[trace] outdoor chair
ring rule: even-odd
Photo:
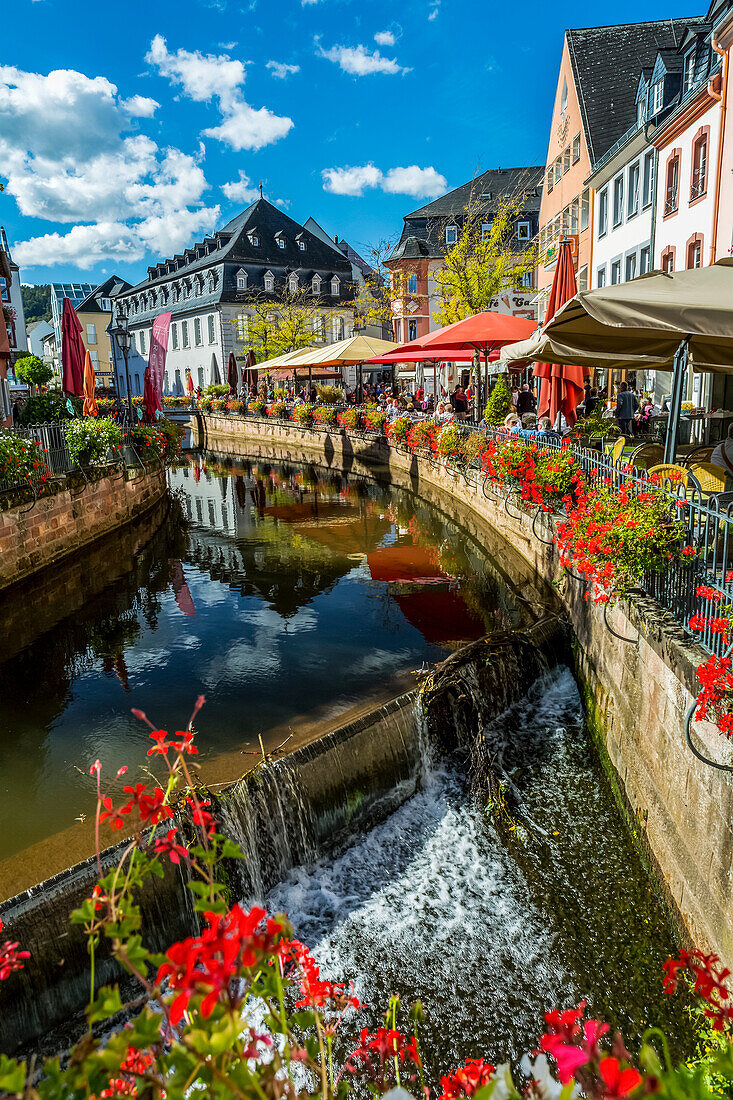
[[[650,478],[656,478],[661,485],[676,492],[681,485],[686,492],[689,488],[699,488],[697,480],[691,472],[678,464],[661,464],[648,468],[647,472]]]
[[[629,462],[632,466],[649,470],[649,468],[661,463],[663,458],[663,449],[660,445],[646,442],[636,447],[631,453],[629,457]]]
[[[714,448],[711,446],[701,446],[694,449],[684,456],[680,457],[680,464],[688,468],[693,464],[702,463],[708,463],[713,453]]]
[[[705,496],[715,495],[725,492],[727,476],[725,471],[719,467],[708,462],[697,462],[688,467],[690,472],[698,482],[702,491]]]
[[[626,438],[623,436],[619,436],[614,443],[610,450],[609,456],[611,462],[616,463],[621,459],[626,445]]]

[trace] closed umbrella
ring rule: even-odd
[[[187,390],[190,398],[192,397],[194,392],[194,385],[192,377],[190,370],[187,370]]]
[[[257,392],[258,382],[258,371],[256,368],[256,357],[252,348],[250,348],[246,358],[244,367],[246,374],[246,378],[249,388],[249,392]]]
[[[83,415],[87,416],[98,417],[98,407],[95,395],[95,375],[90,353],[87,349],[85,353],[83,380],[83,394],[84,398],[83,409]]]
[[[151,369],[149,363],[144,372],[144,383],[143,406],[144,419],[146,423],[153,423],[156,419],[156,413],[162,410],[162,405],[159,393],[153,382]]]
[[[227,377],[230,391],[232,395],[236,395],[238,384],[238,370],[236,358],[233,352],[230,352],[228,360],[228,366]]]
[[[81,325],[70,298],[63,298],[61,334],[62,338],[62,351],[63,389],[68,394],[79,397],[84,396],[84,366],[86,350],[83,343]]]
[[[569,427],[574,425],[577,417],[576,410],[584,395],[584,375],[582,367],[549,363],[537,363],[534,368],[534,376],[542,379],[538,417],[548,416],[553,427],[559,412],[563,414]],[[562,306],[576,295],[577,288],[570,242],[561,241],[546,314],[545,323],[549,321]]]

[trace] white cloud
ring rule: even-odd
[[[342,70],[352,75],[360,76],[369,75],[375,73],[394,74],[410,72],[409,69],[401,67],[395,59],[383,57],[378,50],[370,51],[361,44],[355,47],[335,46],[326,50],[318,46],[319,55],[339,65]]]
[[[435,21],[439,13],[440,6],[441,4],[441,0],[429,0],[429,8],[428,21]]]
[[[300,66],[296,64],[291,64],[271,60],[266,63],[266,68],[272,72],[273,76],[283,80],[289,75],[297,74],[300,70]]]
[[[173,82],[182,86],[185,94],[197,101],[208,101],[217,96],[222,117],[219,125],[205,129],[204,134],[228,145],[237,152],[243,149],[259,149],[284,137],[294,125],[290,118],[276,115],[268,108],[253,108],[242,98],[241,89],[245,79],[245,66],[241,61],[233,60],[226,54],[214,55],[180,49],[173,53],[168,50],[165,39],[159,33],[153,40],[145,59],[155,66],[161,74]]]
[[[374,41],[381,46],[394,46],[396,42],[396,36],[390,29],[385,31],[377,32],[374,36]]]
[[[132,117],[148,118],[153,117],[155,111],[160,105],[157,101],[151,98],[138,95],[134,95],[127,99],[120,101],[120,105],[127,114]]]
[[[233,50],[237,47],[238,43],[237,41],[232,41],[230,42],[223,42],[218,44],[219,48],[229,52]]]
[[[248,176],[241,169],[239,172],[239,179],[223,184],[221,189],[227,199],[233,202],[241,202],[250,203],[255,201],[259,196],[259,187],[252,187]]]
[[[385,175],[382,187],[385,192],[393,194],[404,194],[417,198],[434,197],[447,191],[447,179],[432,167],[421,168],[416,165],[405,167],[396,167],[389,170]]]
[[[447,180],[432,167],[421,168],[416,165],[391,168],[385,173],[371,162],[363,166],[358,166],[326,169],[322,171],[323,185],[325,191],[335,194],[359,198],[367,188],[379,188],[386,193],[395,194],[405,194],[415,198],[433,197],[447,191]]]
[[[363,166],[324,169],[322,173],[324,190],[333,194],[357,197],[361,196],[366,188],[378,187],[382,179],[382,171],[370,163]]]

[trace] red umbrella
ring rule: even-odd
[[[192,376],[189,369],[187,372],[187,388],[189,395],[193,395],[194,391],[194,384]]]
[[[228,360],[228,381],[230,392],[234,395],[236,395],[238,384],[238,369],[236,359],[234,353],[230,352]]]
[[[162,411],[162,405],[158,391],[153,383],[150,365],[149,363],[145,370],[144,376],[143,410],[145,423],[153,423],[156,418],[156,412]]]
[[[244,366],[246,381],[251,392],[257,389],[258,383],[258,372],[256,369],[256,357],[254,351],[250,348],[247,355]]]
[[[82,328],[70,298],[64,298],[62,309],[62,323],[61,327],[62,343],[63,387],[65,393],[80,397],[84,395],[83,383],[84,371],[84,363],[86,350],[82,338]]]
[[[423,337],[417,342],[424,350],[437,354],[442,350],[478,350],[485,356],[489,356],[495,351],[507,344],[527,338],[536,330],[538,324],[533,320],[486,310],[444,327]]]
[[[541,387],[538,416],[548,416],[554,427],[558,413],[562,412],[569,427],[574,425],[577,417],[576,409],[584,394],[584,376],[582,367],[556,364],[537,363],[534,368],[534,376],[545,380]],[[570,242],[561,241],[545,319],[545,325],[564,304],[578,294]]]

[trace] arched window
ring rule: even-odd
[[[334,276],[331,280],[331,296],[338,296],[340,291],[340,281],[338,277]]]
[[[274,275],[268,271],[264,277],[264,283],[265,291],[269,293],[274,292],[275,286],[275,282]]]

